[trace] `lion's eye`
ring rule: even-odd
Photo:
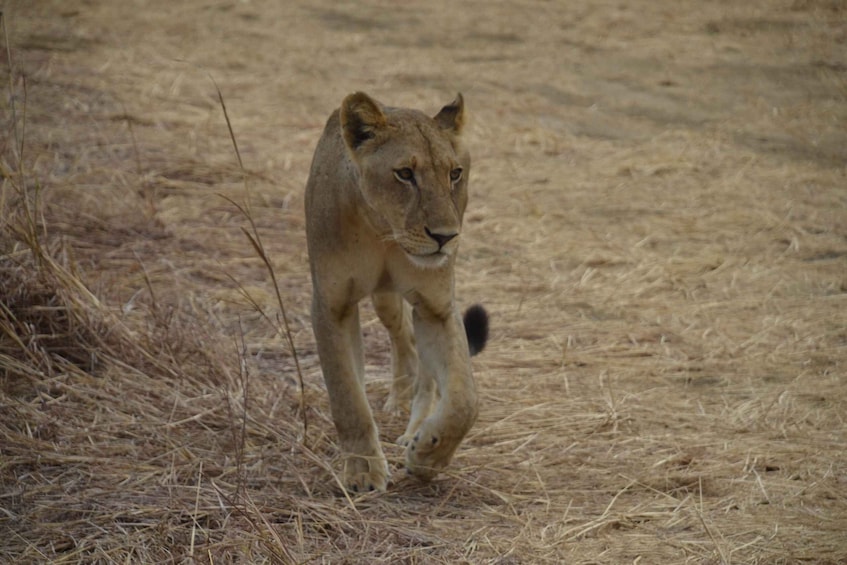
[[[414,180],[414,172],[411,168],[405,167],[394,171],[395,176],[400,180],[405,182],[409,182]]]
[[[451,181],[455,183],[461,179],[463,174],[463,170],[461,167],[457,167],[450,172],[450,177]]]

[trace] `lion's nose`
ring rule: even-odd
[[[425,227],[425,230],[428,236],[436,242],[439,246],[439,248],[443,247],[446,243],[458,236],[458,233],[454,232],[450,233],[443,233],[436,231],[432,231],[428,228]]]

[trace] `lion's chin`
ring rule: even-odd
[[[429,269],[437,269],[447,265],[449,257],[449,255],[440,251],[434,253],[421,255],[406,253],[412,264],[420,268]]]

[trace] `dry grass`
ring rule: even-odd
[[[847,18],[840,2],[760,1],[735,6],[694,2],[440,3],[403,4],[258,1],[228,4],[150,2],[130,11],[124,4],[35,1],[4,3],[4,62],[0,174],[0,562],[561,563],[842,563],[847,561],[847,150]],[[337,484],[338,452],[308,319],[309,290],[301,195],[312,150],[330,109],[355,88],[390,103],[436,109],[462,89],[475,116],[468,134],[475,161],[457,290],[461,303],[484,302],[493,314],[491,345],[474,363],[483,398],[481,418],[446,474],[428,485],[397,474],[389,493],[348,498]],[[388,346],[374,314],[364,311],[369,393],[377,407],[388,393]],[[388,455],[399,467],[402,420],[377,412]],[[212,75],[221,88],[240,154],[237,159]]]

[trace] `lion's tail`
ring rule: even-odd
[[[470,307],[465,311],[463,320],[471,356],[478,354],[485,348],[488,339],[489,329],[489,319],[488,314],[482,306],[478,304]]]

